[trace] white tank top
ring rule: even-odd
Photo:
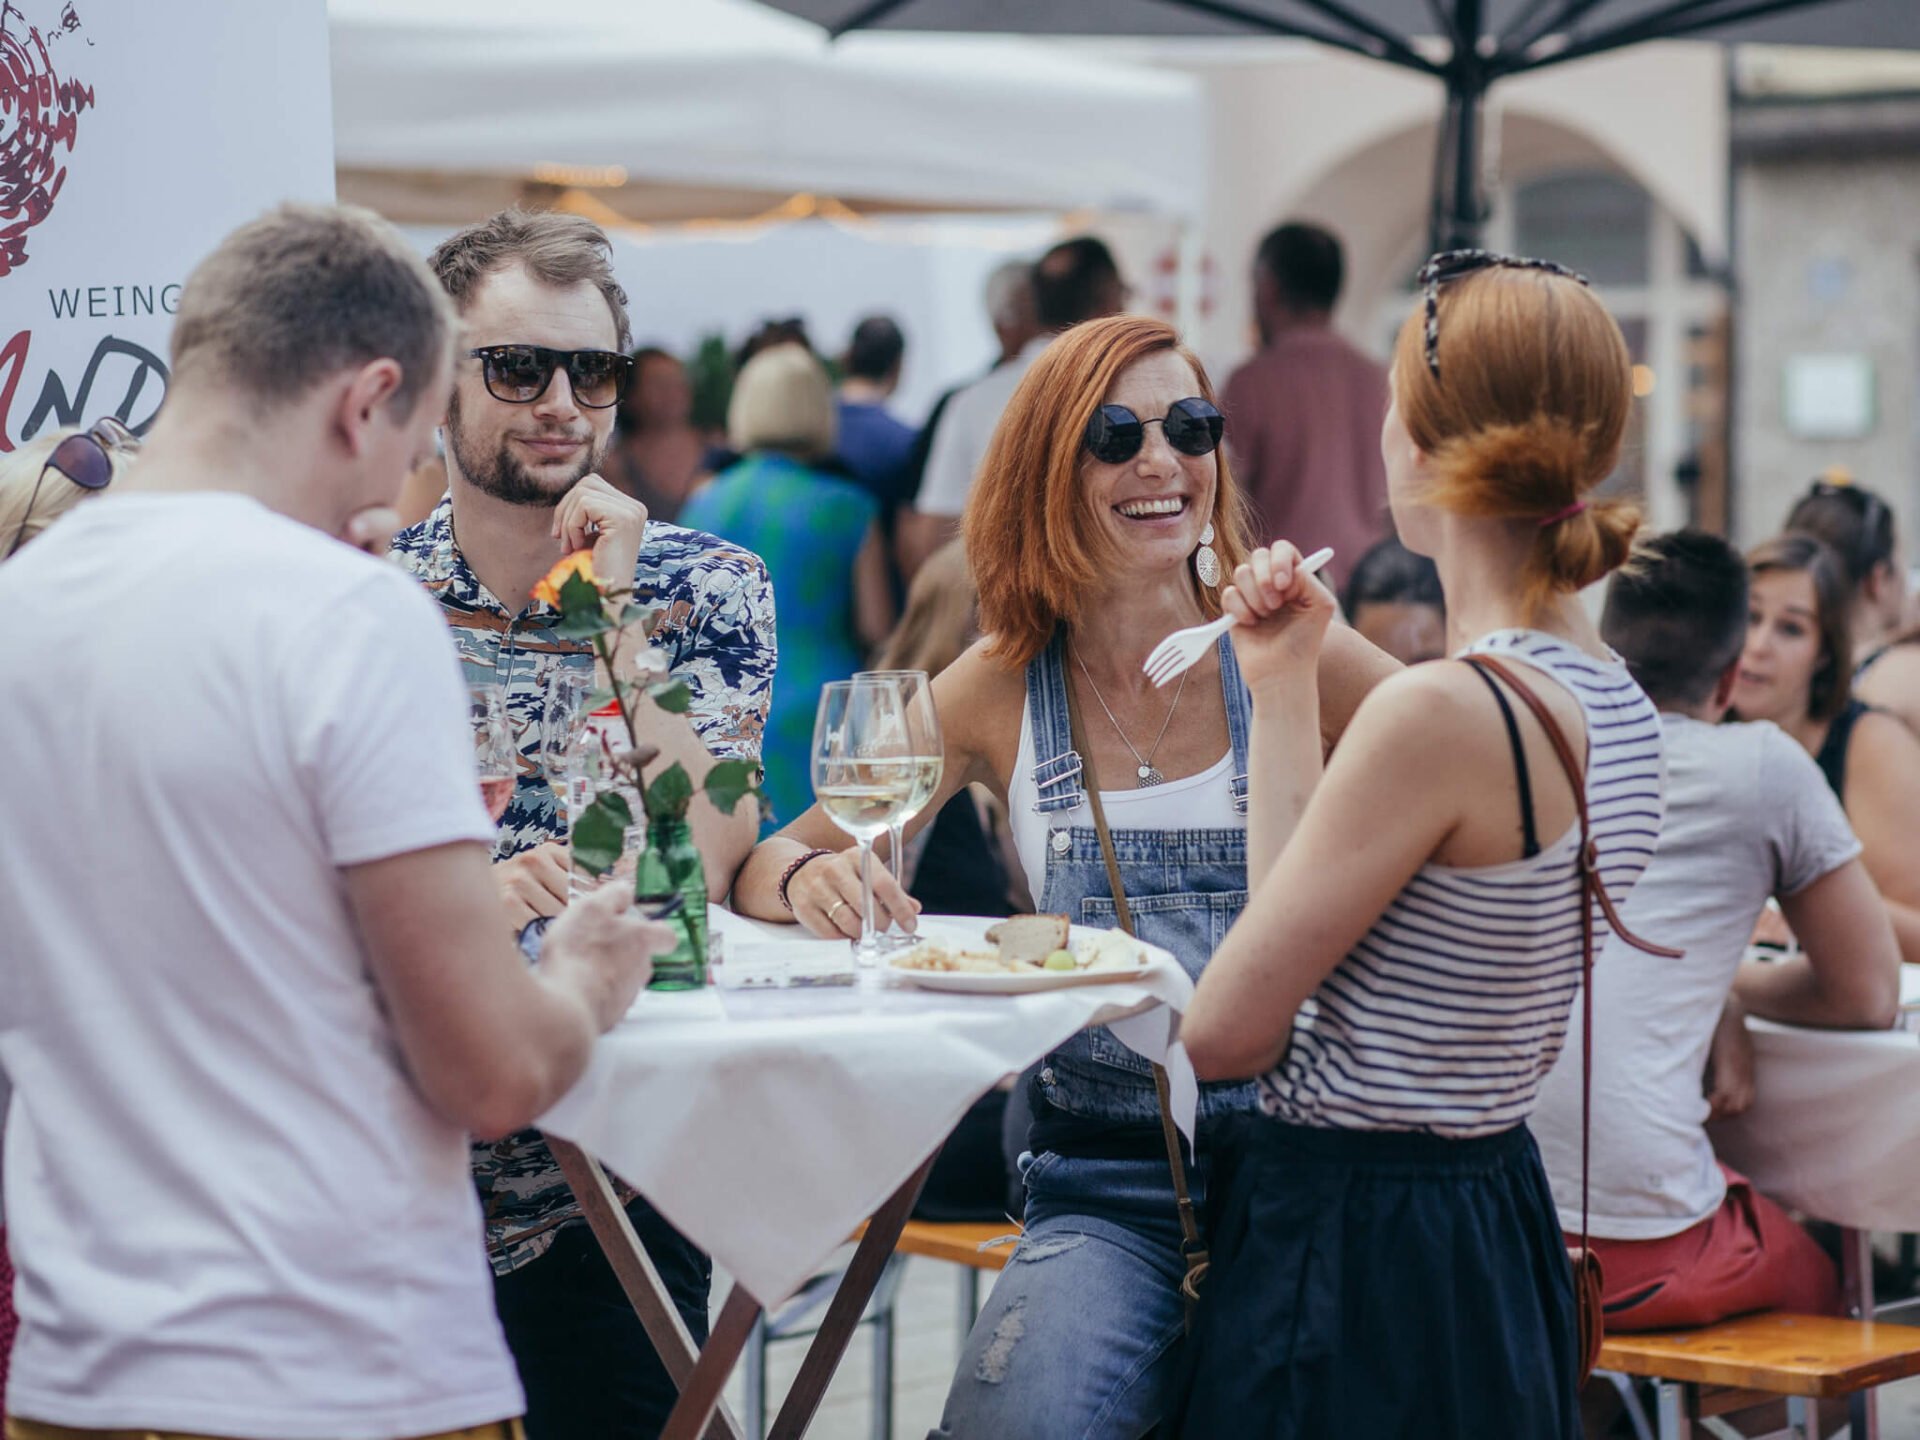
[[[1246,817],[1235,809],[1231,786],[1233,753],[1230,748],[1218,761],[1203,772],[1150,787],[1100,792],[1111,829],[1170,831],[1201,829],[1245,829]],[[1040,795],[1033,779],[1037,763],[1029,708],[1023,704],[1019,749],[1007,789],[1012,839],[1036,907],[1044,905],[1046,861],[1052,832],[1093,825],[1092,815],[1084,802],[1070,809],[1042,813],[1035,808]]]

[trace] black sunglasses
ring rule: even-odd
[[[104,417],[86,431],[68,437],[57,445],[39,472],[18,526],[4,558],[10,558],[23,544],[35,503],[49,471],[56,472],[75,485],[88,492],[104,491],[113,478],[112,451],[136,449],[138,438],[114,417]]]
[[[1133,459],[1143,447],[1145,426],[1159,423],[1168,442],[1176,451],[1193,457],[1211,453],[1219,446],[1224,430],[1224,418],[1213,404],[1197,396],[1175,401],[1161,420],[1142,420],[1124,405],[1102,405],[1090,418],[1083,434],[1086,450],[1102,463],[1119,464]]]
[[[603,409],[614,407],[625,393],[635,368],[631,357],[617,352],[598,350],[565,351],[530,345],[509,344],[476,348],[467,353],[481,360],[486,388],[495,399],[514,404],[532,404],[545,394],[556,371],[564,366],[575,401],[586,408]]]
[[[1424,288],[1425,318],[1425,358],[1427,366],[1436,380],[1440,375],[1438,340],[1438,303],[1440,285],[1486,269],[1499,268],[1537,271],[1573,280],[1583,286],[1590,285],[1587,277],[1553,261],[1504,254],[1477,249],[1464,249],[1436,253],[1419,270],[1416,283]]]

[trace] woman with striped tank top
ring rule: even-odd
[[[1616,324],[1579,278],[1548,264],[1466,252],[1429,262],[1426,299],[1400,331],[1382,443],[1399,537],[1439,566],[1453,654],[1496,657],[1521,683],[1455,659],[1407,669],[1370,693],[1324,766],[1314,735],[1316,661],[1332,608],[1323,590],[1296,574],[1293,546],[1258,552],[1234,576],[1235,647],[1254,702],[1248,872],[1259,888],[1202,977],[1181,1033],[1198,1073],[1207,1078],[1257,1077],[1261,1104],[1217,1160],[1212,1271],[1204,1287],[1182,1433],[1189,1436],[1578,1437],[1576,1327],[1571,1271],[1547,1180],[1524,1121],[1563,1041],[1582,969],[1581,827],[1573,790],[1543,725],[1518,693],[1531,690],[1564,736],[1581,771],[1601,880],[1615,903],[1625,897],[1659,841],[1665,779],[1657,713],[1598,635],[1575,595],[1625,558],[1638,518],[1625,502],[1588,497],[1615,464],[1631,404],[1629,355]]]

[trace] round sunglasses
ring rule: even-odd
[[[565,368],[574,399],[583,407],[597,409],[613,408],[625,394],[635,367],[631,357],[617,352],[597,350],[565,351],[530,345],[512,344],[476,348],[467,353],[482,362],[483,381],[493,398],[512,404],[530,404],[539,400],[549,388],[555,371]]]
[[[1144,421],[1126,406],[1103,404],[1088,421],[1084,434],[1084,448],[1102,463],[1117,464],[1132,460],[1142,449],[1146,425],[1159,424],[1170,446],[1188,456],[1201,456],[1215,451],[1224,433],[1224,418],[1213,404],[1196,396],[1174,401],[1164,418]]]
[[[2,558],[10,558],[23,544],[34,508],[48,472],[55,472],[82,490],[95,493],[105,489],[113,478],[112,452],[138,449],[139,440],[125,425],[113,417],[104,417],[86,431],[71,435],[57,445],[39,472],[18,526]]]

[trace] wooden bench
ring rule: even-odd
[[[1691,1330],[1609,1335],[1600,1350],[1599,1369],[1655,1381],[1658,1433],[1662,1440],[1692,1440],[1695,1422],[1787,1397],[1790,1430],[1796,1437],[1817,1435],[1811,1401],[1849,1397],[1859,1400],[1874,1387],[1920,1374],[1920,1328],[1779,1312],[1763,1312]],[[1867,1405],[1856,1404],[1852,1440],[1867,1440],[1872,1427]]]
[[[932,1222],[909,1220],[896,1245],[896,1251],[950,1262],[975,1270],[998,1271],[1004,1268],[1013,1250],[1012,1244],[992,1244],[1021,1234],[1021,1225],[1005,1220],[990,1222]]]
[[[894,1253],[921,1256],[962,1266],[958,1307],[959,1333],[965,1337],[978,1310],[978,1276],[981,1271],[997,1272],[1005,1267],[1015,1246],[992,1243],[1021,1235],[1021,1226],[1008,1220],[992,1222],[935,1222],[911,1220],[904,1227]],[[855,1238],[864,1233],[864,1224],[856,1231]]]

